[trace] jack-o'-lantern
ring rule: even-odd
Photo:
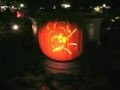
[[[38,36],[38,40],[40,48],[45,55],[50,58],[54,60],[61,61],[69,61],[74,59],[78,57],[82,53],[83,45],[83,40],[82,31],[79,26],[76,26],[78,25],[73,23],[66,21],[68,22],[63,21],[55,20],[53,21],[49,21],[40,28],[39,29]]]

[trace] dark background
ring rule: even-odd
[[[118,21],[113,27],[110,23],[111,29],[112,27],[111,31],[105,31],[105,27],[109,26],[110,21],[111,17],[115,14],[120,17],[120,13],[118,13],[120,8],[120,1],[110,0],[100,0],[100,2],[91,0],[92,1],[84,0],[71,0],[72,5],[74,10],[81,5],[82,6],[89,6],[89,4],[96,5],[98,5],[104,2],[110,4],[112,8],[111,7],[110,16],[108,17],[104,17],[104,19],[101,24],[100,30],[101,32],[100,37],[101,45],[99,45],[95,42],[90,42],[86,45],[84,46],[84,50],[83,55],[77,58],[81,61],[80,62],[79,76],[74,76],[75,79],[70,80],[71,77],[67,80],[61,76],[59,77],[62,77],[64,82],[67,82],[63,86],[63,82],[58,80],[58,83],[59,81],[64,88],[66,85],[80,88],[75,90],[119,90],[120,88],[119,84],[120,78],[120,41],[120,28],[116,31],[115,27],[116,27],[120,26],[120,21]],[[25,28],[22,32],[12,33],[8,33],[0,39],[0,90],[31,90],[31,89],[35,90],[39,90],[41,83],[47,83],[46,86],[53,86],[52,83],[53,80],[56,79],[54,76],[48,74],[44,68],[45,68],[43,61],[47,59],[46,58],[42,53],[40,49],[39,48],[38,42],[33,35],[33,34],[30,22],[29,25],[25,23],[25,27],[30,26],[29,28]],[[41,0],[37,1],[33,0],[25,0],[25,2],[28,6],[29,15],[35,18],[37,18],[33,16],[38,16],[41,14],[35,15],[35,14],[40,12],[37,12],[37,9],[41,6],[51,7],[54,3],[55,4],[59,6],[59,3],[63,1],[59,0]],[[4,21],[0,20],[1,24],[2,23]],[[70,90],[74,90],[76,89],[72,89]],[[70,82],[72,83],[67,83]],[[50,89],[53,90],[55,89]]]

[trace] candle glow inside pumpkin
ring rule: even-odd
[[[43,53],[50,58],[58,61],[67,61],[72,60],[76,58],[82,53],[83,45],[82,46],[83,42],[82,39],[83,41],[82,31],[78,26],[73,23],[61,21],[57,21],[58,20],[54,21],[49,21],[44,25],[41,27],[38,33],[38,39],[39,45]]]

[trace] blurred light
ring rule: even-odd
[[[111,22],[115,22],[115,20],[113,19],[111,19]]]
[[[103,4],[103,7],[106,8],[106,4]]]
[[[12,9],[16,8],[14,7],[16,6],[11,6]]]
[[[57,6],[53,5],[53,9],[56,9],[56,7]]]
[[[29,19],[30,19],[32,23],[32,27],[33,35],[36,36],[37,34],[37,24],[35,20],[33,18],[29,17]]]
[[[100,6],[98,7],[101,9],[104,7]]]
[[[32,21],[33,25],[32,23],[33,34],[36,35],[37,33],[37,25],[35,21]]]
[[[112,8],[111,7],[106,5],[107,4],[103,4],[102,7],[108,9]]]
[[[89,39],[92,39],[90,40],[94,39],[94,35],[95,35],[94,29],[95,27],[93,23],[89,24],[89,32],[88,30],[89,34],[88,37],[89,35]]]
[[[43,9],[44,11],[45,7],[40,7],[40,11],[41,10]]]
[[[16,24],[15,23],[12,27],[13,30],[17,31],[19,28],[20,27]]]
[[[15,11],[17,8],[18,7],[12,6],[10,8],[11,12],[15,12]]]
[[[93,6],[90,6],[90,8],[93,8]]]
[[[7,8],[5,6],[1,6],[1,9]]]
[[[6,6],[1,6],[0,9],[3,10],[7,10],[5,9],[9,7],[5,5]]]
[[[17,10],[16,15],[17,18],[24,17],[24,12],[18,11]]]
[[[106,27],[106,30],[110,30],[111,28],[110,27]]]
[[[101,7],[97,6],[93,9],[97,12],[100,12],[100,8]]]
[[[67,8],[66,9],[71,7],[72,6],[68,3],[65,3],[61,4],[62,9],[63,8]]]
[[[106,6],[106,9],[110,9],[112,7],[110,6]]]
[[[120,19],[120,17],[118,16],[114,18],[117,20]]]
[[[22,8],[24,8],[24,4],[21,3],[20,6]]]

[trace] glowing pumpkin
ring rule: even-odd
[[[82,44],[82,33],[81,29],[78,28],[77,25],[74,24],[69,22],[57,21],[51,21],[47,22],[42,28],[41,27],[38,33],[38,39],[39,45],[44,54],[50,58],[58,61],[67,61],[72,60],[76,58],[81,54],[83,46],[82,48],[82,46],[83,42]]]

